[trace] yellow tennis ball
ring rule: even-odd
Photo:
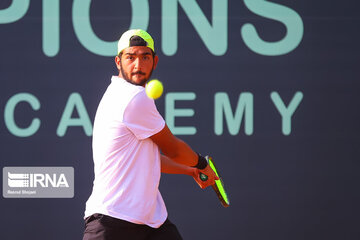
[[[157,79],[152,79],[154,80],[149,81],[146,86],[145,88],[147,96],[152,99],[156,99],[160,97],[162,95],[163,91],[163,86],[161,82]]]

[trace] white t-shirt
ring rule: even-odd
[[[98,107],[94,123],[93,138],[93,155],[95,176],[92,193],[86,204],[85,218],[95,213],[100,213],[138,224],[145,224],[158,229],[166,219],[167,213],[165,205],[158,188],[161,174],[160,157],[160,152],[158,147],[149,137],[157,133],[163,129],[165,122],[157,110],[153,100],[147,97],[144,87],[131,84],[117,76],[113,76],[112,81],[105,93]]]

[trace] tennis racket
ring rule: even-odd
[[[222,179],[211,157],[207,156],[205,158],[207,159],[208,163],[211,168],[215,173],[219,179],[220,180],[215,180],[215,184],[211,186],[217,195],[221,203],[224,207],[228,207],[230,204],[229,198],[228,197],[224,188],[224,184]],[[206,181],[208,178],[208,176],[202,173],[200,173],[200,178],[202,181]]]

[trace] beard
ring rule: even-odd
[[[126,81],[132,84],[140,86],[144,86],[151,76],[154,68],[154,65],[148,76],[147,78],[145,73],[140,71],[133,73],[125,73],[123,69],[122,63],[120,61],[120,70],[123,77]],[[136,74],[140,74],[144,76],[145,76],[143,80],[139,83],[135,82],[136,81],[131,80],[131,75],[135,75]]]

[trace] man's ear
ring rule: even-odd
[[[116,56],[114,60],[118,70],[120,70],[120,62],[121,60],[119,56]]]
[[[154,58],[154,63],[153,67],[154,65],[153,69],[156,69],[157,64],[159,59],[157,55],[155,55]]]

